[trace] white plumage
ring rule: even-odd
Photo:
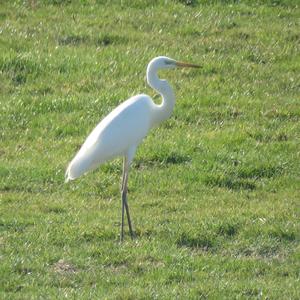
[[[109,160],[119,156],[126,156],[131,149],[135,149],[144,137],[146,136],[152,125],[151,112],[155,109],[152,101],[150,97],[146,95],[137,95],[124,102],[116,108],[99,123],[89,135],[79,151],[69,165],[66,174],[66,180],[72,180],[77,178],[81,175],[88,171],[96,168],[101,164]]]
[[[121,240],[123,240],[124,232],[124,210],[126,210],[129,228],[132,238],[133,234],[127,201],[127,186],[129,166],[135,154],[136,148],[152,127],[153,127],[169,117],[173,110],[175,103],[175,97],[171,87],[166,80],[162,80],[158,78],[157,73],[158,69],[169,69],[177,67],[200,67],[192,64],[178,62],[165,56],[161,56],[153,59],[149,64],[147,68],[147,78],[148,84],[162,96],[162,104],[156,105],[149,96],[142,94],[133,97],[122,103],[104,118],[94,129],[90,134],[76,155],[70,163],[66,171],[66,181],[73,180],[77,178],[86,172],[94,169],[103,163],[116,157],[124,156],[122,187],[122,212],[121,235]]]

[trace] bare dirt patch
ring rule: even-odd
[[[72,274],[77,273],[77,270],[75,266],[68,262],[63,259],[61,259],[53,265],[53,269],[56,273],[63,274]]]

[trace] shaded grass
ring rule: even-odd
[[[104,34],[94,39],[88,36],[82,35],[69,35],[62,37],[61,36],[58,40],[58,44],[62,46],[70,45],[73,46],[77,46],[81,44],[85,44],[87,46],[93,46],[91,45],[98,46],[102,46],[115,45],[123,43],[128,43],[126,38],[127,37],[110,34]]]
[[[297,1],[121,1],[3,1],[0,10],[0,106],[1,112],[0,217],[0,299],[70,298],[91,299],[220,299],[299,299],[299,114],[299,13]],[[202,70],[160,72],[160,76],[169,80],[175,90],[177,101],[173,116],[150,133],[139,148],[131,170],[129,184],[129,202],[138,239],[119,244],[120,194],[121,160],[112,161],[69,185],[63,184],[65,167],[92,128],[118,104],[132,95],[143,92],[156,96],[144,81],[146,64],[157,54],[202,64]]]

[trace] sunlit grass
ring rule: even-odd
[[[297,1],[182,1],[88,1],[2,1],[0,8],[0,105],[1,112],[0,212],[0,298],[7,299],[154,299],[298,299],[299,295],[299,217],[299,143],[300,89],[299,8]],[[121,159],[115,160],[69,184],[64,184],[64,172],[67,164],[95,125],[120,102],[137,93],[155,94],[145,83],[146,64],[156,55],[166,55],[176,59],[202,64],[201,70],[164,71],[159,75],[168,79],[175,90],[177,101],[172,117],[149,135],[140,146],[131,169],[129,184],[129,201],[137,239],[119,244]]]

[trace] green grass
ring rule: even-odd
[[[65,1],[61,0],[2,1],[0,7],[0,107],[1,111],[0,188],[0,299],[299,299],[300,265],[299,133],[300,107],[300,41],[299,28],[300,13],[298,1],[111,1]],[[125,243],[119,245],[121,160],[115,160],[69,184],[64,184],[64,173],[66,166],[95,124],[117,105],[132,95],[142,92],[155,95],[145,82],[145,69],[149,60],[158,55],[166,55],[176,59],[202,64],[202,70],[167,71],[159,74],[169,80],[175,90],[177,101],[173,116],[150,134],[139,147],[129,178],[129,203],[138,239],[131,241],[127,234]]]

